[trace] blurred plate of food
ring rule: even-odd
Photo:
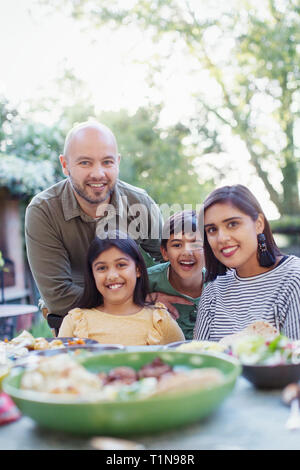
[[[40,351],[74,347],[89,345],[98,345],[98,342],[90,339],[73,337],[61,338],[52,337],[54,338],[35,337],[28,331],[25,330],[14,338],[10,340],[0,341],[0,355],[4,354],[11,359],[16,359],[24,356],[33,351]]]
[[[87,343],[85,344],[81,344],[68,346],[62,347],[64,348],[39,350],[33,351],[30,355],[30,357],[26,356],[23,362],[25,365],[29,360],[33,360],[33,357],[40,356],[49,357],[54,356],[60,354],[65,354],[84,357],[83,356],[102,352],[120,350],[125,350],[125,347],[123,345],[115,344],[99,344],[101,343],[91,344]],[[17,364],[19,365],[21,364],[20,359]]]
[[[222,346],[220,343],[211,341],[185,340],[187,341],[182,341],[171,343],[164,346],[164,349],[173,349],[177,351],[184,352],[218,352],[218,353],[226,351],[226,346]]]

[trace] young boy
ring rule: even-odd
[[[197,312],[197,308],[203,287],[204,271],[205,273],[202,243],[200,234],[197,230],[197,216],[195,211],[183,211],[172,216],[164,223],[161,245],[161,252],[165,263],[158,264],[148,268],[149,281],[150,285],[150,292],[162,293],[183,298],[189,301],[185,304],[177,303],[174,304],[179,313],[179,317],[177,321],[183,332],[186,339],[193,339],[193,333]]]

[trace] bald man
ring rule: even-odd
[[[45,306],[49,314],[48,321],[51,327],[59,328],[62,319],[81,296],[83,288],[83,274],[87,250],[92,239],[108,230],[119,229],[128,233],[137,241],[145,258],[160,260],[160,242],[162,223],[162,218],[158,207],[145,191],[118,180],[120,159],[116,139],[110,129],[99,123],[91,121],[77,125],[69,133],[66,138],[63,154],[59,157],[64,174],[67,178],[35,196],[27,208],[25,219],[25,234],[27,253],[30,267]]]

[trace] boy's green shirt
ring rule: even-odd
[[[186,339],[193,339],[193,334],[197,313],[198,303],[201,297],[193,298],[176,291],[170,283],[168,277],[168,270],[171,263],[167,262],[157,264],[148,268],[149,283],[150,287],[150,292],[161,292],[166,294],[179,296],[193,302],[191,305],[186,305],[174,303],[174,305],[177,309],[180,315],[177,321],[183,332]],[[204,270],[203,272],[203,278],[204,276]]]

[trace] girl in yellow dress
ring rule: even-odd
[[[106,239],[95,238],[89,247],[85,275],[85,285],[83,295],[76,307],[70,311],[63,321],[59,331],[58,337],[76,337],[93,339],[102,344],[143,345],[159,345],[185,339],[181,329],[162,303],[152,305],[146,302],[146,297],[149,292],[147,269],[143,258],[135,241],[123,233],[117,231],[107,234]]]

